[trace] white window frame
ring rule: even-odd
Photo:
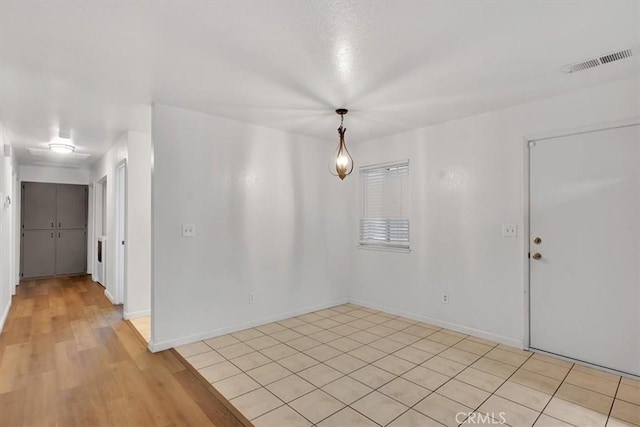
[[[398,252],[411,252],[411,235],[409,211],[410,164],[409,159],[395,161],[378,164],[369,165],[359,168],[359,177],[360,181],[359,185],[360,203],[359,234],[359,241],[358,248],[362,249]],[[402,218],[366,218],[365,215],[367,195],[365,185],[366,174],[377,169],[400,167],[407,167],[406,187],[404,187],[401,201],[402,205]],[[407,242],[398,242],[379,240],[364,240],[362,237],[364,225],[375,226],[374,221],[379,221],[384,226],[388,227],[388,233],[394,227],[401,229],[406,227],[407,233]],[[365,224],[368,219],[370,224]]]

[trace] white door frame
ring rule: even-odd
[[[13,188],[12,195],[13,223],[12,227],[13,239],[11,250],[14,254],[12,282],[12,295],[16,295],[16,288],[20,280],[20,233],[21,221],[20,212],[21,196],[19,178],[17,170],[14,170],[12,178],[13,182],[12,184]]]
[[[86,273],[90,275],[92,280],[95,281],[94,264],[94,249],[95,245],[94,220],[95,201],[94,198],[94,183],[90,182],[87,187],[88,188],[87,197],[87,246],[87,269]]]
[[[529,157],[530,149],[530,144],[539,141],[578,134],[632,126],[640,124],[640,116],[635,116],[630,118],[614,122],[602,123],[576,128],[564,130],[558,130],[531,136],[525,136],[522,144],[523,156],[523,197],[522,201],[523,223],[523,245],[522,250],[523,270],[523,312],[524,318],[523,343],[523,347],[526,351],[530,349],[530,268],[529,249],[531,236],[530,235],[530,161]],[[590,366],[595,366],[584,362],[580,362],[570,358],[566,358],[554,355],[555,357]],[[619,375],[619,371],[610,371],[615,372]],[[602,367],[596,367],[602,370]]]
[[[16,171],[12,167],[11,176],[11,181],[10,185],[11,189],[9,212],[10,217],[9,226],[9,235],[10,243],[9,252],[10,256],[9,275],[9,283],[10,295],[15,295],[16,291],[16,278],[20,273],[16,274],[16,263],[20,256],[16,252],[16,237],[19,230],[19,226],[17,226],[16,203],[17,175]]]
[[[127,312],[126,279],[127,267],[126,257],[127,235],[127,164],[125,158],[115,167],[114,184],[115,230],[113,242],[115,246],[115,259],[116,299],[118,303],[123,303],[123,313]]]
[[[93,183],[93,231],[92,229],[93,238],[92,245],[97,248],[98,239],[106,235],[103,225],[106,221],[104,217],[106,213],[105,209],[105,194],[107,191],[107,175],[104,175]],[[103,273],[104,277],[99,278],[99,266],[97,253],[97,249],[93,249],[92,270],[92,280],[100,283],[105,289],[107,292],[107,284],[106,269]],[[103,265],[107,262],[106,251],[103,247]],[[99,282],[100,278],[103,282]],[[111,301],[111,296],[108,297]]]

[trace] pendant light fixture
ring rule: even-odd
[[[353,160],[347,149],[344,136],[347,129],[343,127],[344,119],[344,115],[346,115],[348,111],[347,109],[337,109],[335,112],[341,116],[341,123],[338,129],[339,139],[339,144],[336,151],[329,162],[329,170],[332,175],[337,176],[342,180],[353,171]]]

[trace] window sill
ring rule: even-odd
[[[357,248],[363,250],[380,251],[389,252],[408,253],[412,252],[410,248],[385,247],[385,246],[363,245],[358,245]]]

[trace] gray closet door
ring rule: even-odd
[[[58,275],[77,274],[86,272],[86,230],[58,230],[57,233],[55,253],[56,251],[55,273]]]
[[[22,199],[23,203],[22,212],[22,219],[23,229],[29,230],[32,229],[51,229],[55,227],[56,223],[56,184],[42,183],[23,183]]]
[[[30,278],[48,276],[54,276],[56,267],[55,262],[55,248],[56,244],[55,231],[49,230],[24,230],[22,233],[22,252],[21,257],[23,278]]]
[[[57,220],[56,227],[64,229],[84,229],[87,225],[87,209],[88,203],[87,190],[87,186],[83,185],[57,184]]]

